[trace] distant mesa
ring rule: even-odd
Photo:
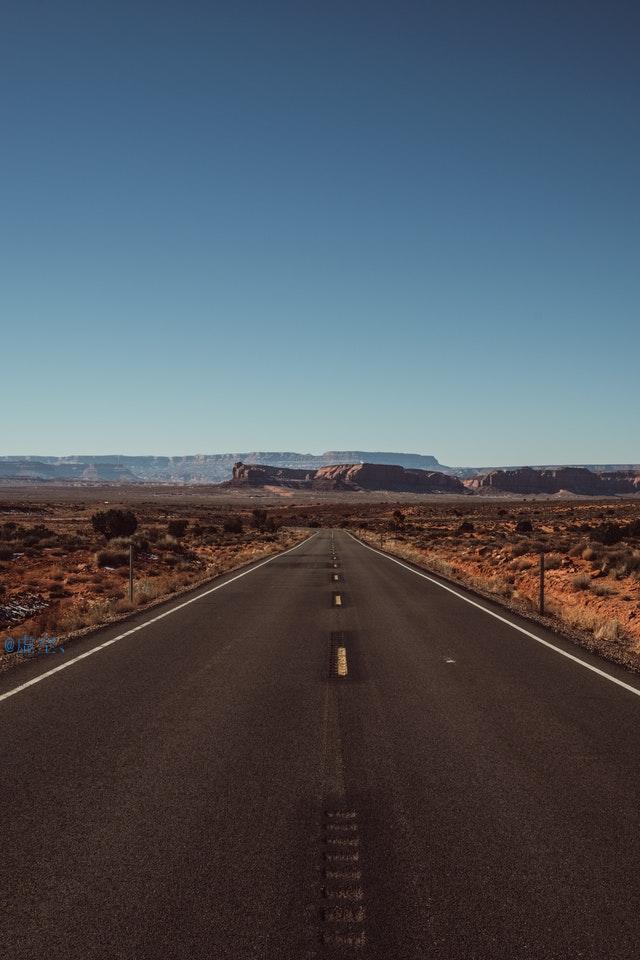
[[[465,487],[459,479],[440,472],[415,469],[407,470],[397,465],[366,463],[354,463],[327,465],[313,471],[277,468],[262,464],[247,464],[239,461],[234,464],[232,480],[221,485],[231,487],[283,486],[293,488],[320,491],[340,491],[381,490],[398,492],[431,493],[465,493]]]
[[[640,493],[640,472],[629,471],[597,473],[585,468],[569,467],[554,469],[534,469],[529,466],[511,470],[494,470],[484,474],[464,481],[465,486],[469,489],[485,493],[493,491],[525,495],[570,493],[578,495],[595,496],[604,496]]]
[[[441,472],[418,469],[406,469],[401,466],[366,462],[354,464],[341,464],[322,467],[316,472],[313,483],[314,489],[340,489],[385,490],[398,492],[453,493],[465,493],[464,485],[458,478]]]
[[[612,465],[565,465],[478,467],[453,468],[441,465],[434,456],[408,453],[352,451],[331,451],[318,455],[290,452],[268,452],[209,454],[178,456],[82,455],[61,457],[45,456],[0,456],[0,483],[5,486],[49,483],[75,486],[130,483],[195,485],[228,483],[232,486],[278,486],[314,490],[383,490],[407,492],[476,494],[480,496],[519,495],[552,495],[607,496],[640,494],[640,464]]]
[[[59,464],[28,459],[22,460],[8,460],[0,459],[0,479],[5,480],[23,481],[72,480],[97,483],[102,482],[133,483],[139,481],[134,473],[127,467],[114,463],[94,463],[74,462],[68,463],[63,466]]]
[[[409,469],[441,470],[446,473],[454,473],[450,468],[441,466],[434,456],[417,454],[356,451],[344,452],[331,451],[318,455],[290,452],[266,452],[203,454],[179,456],[81,455],[63,457],[37,456],[16,457],[0,456],[0,480],[9,479],[31,481],[57,480],[65,482],[118,481],[122,482],[216,484],[230,479],[233,464],[239,461],[247,465],[268,466],[314,474],[318,468],[327,465],[364,462],[397,465]]]

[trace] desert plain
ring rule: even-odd
[[[640,670],[640,501],[637,497],[608,499],[496,497],[362,493],[311,493],[279,489],[225,490],[215,486],[128,485],[74,486],[38,484],[0,487],[0,670],[12,669],[40,652],[19,653],[6,642],[24,635],[53,637],[60,646],[102,625],[189,590],[221,574],[294,545],[318,527],[342,527],[370,543],[533,619],[540,619],[538,607],[540,555],[544,553],[545,622],[570,639],[633,669]],[[94,528],[93,515],[110,510],[133,512],[137,526],[131,535],[107,537]],[[132,544],[134,561],[133,598],[129,597],[129,553]]]

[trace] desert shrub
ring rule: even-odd
[[[527,519],[521,519],[516,522],[515,528],[515,532],[520,533],[527,533],[532,532],[533,528],[531,521]]]
[[[12,559],[14,551],[8,544],[0,544],[0,561],[6,561]]]
[[[640,518],[636,518],[628,523],[626,532],[627,536],[636,538],[640,538]]]
[[[118,551],[129,551],[131,540],[128,538],[119,536],[114,538],[110,540],[109,548]]]
[[[158,552],[165,551],[172,553],[182,553],[185,551],[185,547],[180,541],[168,534],[155,544],[155,548]]]
[[[131,603],[128,598],[121,598],[116,599],[115,608],[116,613],[126,613],[132,611],[135,607],[135,603]]]
[[[267,511],[263,509],[257,508],[252,511],[251,522],[253,527],[260,531],[264,529],[267,521]]]
[[[144,532],[144,534],[149,541],[149,542],[153,543],[157,542],[160,538],[162,534],[160,529],[156,526],[148,527]]]
[[[55,531],[48,528],[42,524],[38,524],[30,528],[22,528],[20,532],[23,541],[30,540],[35,543],[43,539],[52,538],[56,537]]]
[[[531,568],[535,566],[535,560],[530,558],[520,557],[512,561],[512,568],[516,570],[521,571]]]
[[[33,552],[29,555],[34,555],[40,552],[41,548],[41,537],[37,534],[26,536],[22,541],[22,547],[25,551],[30,550]]]
[[[592,561],[597,559],[598,555],[592,546],[587,546],[582,550],[581,555],[582,559],[586,561]]]
[[[551,570],[560,568],[562,565],[562,561],[563,559],[561,555],[557,553],[550,553],[545,555],[544,565],[546,570]]]
[[[620,542],[624,536],[624,532],[618,523],[610,522],[605,522],[596,527],[593,531],[592,535],[595,540],[605,545],[611,545]]]
[[[591,585],[591,580],[588,575],[583,573],[577,575],[572,578],[572,585],[575,590],[579,591],[588,590]]]
[[[130,536],[136,531],[138,524],[134,513],[129,510],[110,509],[106,511],[99,511],[91,516],[91,523],[95,532],[102,535],[108,540],[118,537]]]
[[[96,552],[96,562],[98,567],[117,567],[127,565],[129,562],[129,552],[107,549]]]
[[[84,539],[78,535],[72,534],[73,535],[68,535],[63,538],[64,542],[64,545],[67,550],[76,550],[81,548],[84,544]]]
[[[65,590],[63,584],[59,583],[52,583],[49,589],[49,594],[50,598],[58,599],[69,595]]]
[[[313,529],[320,528],[321,524],[316,520],[312,520],[308,522],[308,527]]]
[[[237,516],[230,516],[225,519],[223,523],[223,533],[240,534],[243,532],[243,526],[242,519]]]
[[[616,595],[617,591],[612,587],[605,583],[596,583],[592,588],[595,595],[600,597]]]
[[[622,632],[620,624],[617,619],[610,619],[605,621],[602,625],[595,630],[595,639],[604,640],[609,642],[613,642],[622,638]]]
[[[456,531],[459,534],[466,533],[470,533],[474,531],[474,525],[471,521],[465,520],[458,527]]]
[[[512,557],[520,557],[529,552],[530,549],[529,544],[523,542],[519,542],[512,545],[511,549],[511,553]]]
[[[173,519],[168,522],[167,527],[169,535],[177,539],[181,539],[185,534],[190,521],[182,519]]]

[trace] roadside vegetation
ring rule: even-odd
[[[540,553],[545,552],[545,619],[586,646],[630,667],[640,670],[640,503],[622,500],[612,504],[536,502],[530,506],[523,501],[472,505],[412,507],[383,511],[352,520],[352,529],[360,538],[445,577],[461,583],[527,616],[538,618]]]
[[[229,570],[280,551],[303,539],[307,530],[288,526],[265,510],[189,508],[140,504],[134,511],[122,505],[102,510],[79,504],[62,503],[33,508],[46,515],[46,522],[26,516],[24,507],[13,512],[10,504],[2,504],[0,515],[0,672],[25,658],[5,651],[5,640],[28,634],[34,637],[49,636],[63,640],[73,634],[107,623],[138,609],[191,588]],[[134,559],[134,599],[129,598],[129,555],[132,546]]]

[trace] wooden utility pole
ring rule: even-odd
[[[133,604],[133,543],[130,543],[129,558],[129,602]]]
[[[539,611],[542,616],[545,612],[545,585],[544,581],[545,567],[545,555],[544,551],[541,551],[540,556],[539,581]]]

